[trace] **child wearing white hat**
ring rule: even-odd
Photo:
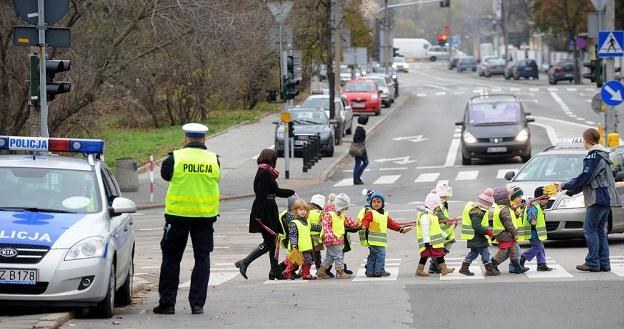
[[[446,235],[441,229],[438,218],[435,214],[436,208],[440,207],[442,203],[441,199],[436,190],[434,188],[427,196],[425,200],[425,208],[421,208],[416,223],[416,231],[419,247],[420,256],[421,256],[416,272],[416,276],[422,276],[426,277],[430,275],[424,269],[428,258],[436,258],[440,271],[443,276],[453,272],[455,269],[447,266],[444,259],[444,242]]]

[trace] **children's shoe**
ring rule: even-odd
[[[332,278],[328,275],[327,274],[327,270],[324,266],[320,265],[322,266],[317,270],[316,274],[317,278],[325,279],[329,279]]]
[[[343,271],[347,274],[352,275],[353,273],[353,271],[347,269],[347,264],[344,264],[344,268]]]
[[[493,264],[491,263],[485,263],[484,266],[486,270],[485,275],[486,276],[496,276],[500,275],[500,272],[496,271]]]
[[[523,255],[521,255],[520,262],[521,267],[523,267],[524,269],[525,265],[525,264],[527,260]]]
[[[443,264],[438,264],[438,265],[440,269],[440,273],[443,277],[444,276],[455,271],[455,268],[446,266],[446,263],[441,263]]]
[[[493,269],[493,271],[497,273],[497,275],[500,274],[500,270],[498,268],[499,263],[493,258],[491,258],[491,262]]]
[[[549,267],[548,268],[547,264],[538,264],[537,269],[537,271],[543,271],[543,272],[547,271],[551,271],[554,269]]]
[[[331,272],[332,268],[332,265],[331,265],[326,269],[326,273],[330,278],[334,278],[334,274]]]
[[[303,264],[301,268],[302,274],[302,279],[305,280],[315,280],[316,278],[310,274],[311,264]]]
[[[521,266],[518,260],[512,260],[511,263],[513,267],[513,272],[510,271],[510,273],[521,274],[526,272],[530,269]]]
[[[429,274],[439,274],[441,273],[440,268],[438,265],[437,261],[432,259],[430,262],[429,268],[428,271]]]
[[[336,273],[335,278],[338,279],[350,279],[351,277],[351,275],[345,273],[342,267],[337,267],[336,269]]]
[[[294,280],[295,278],[293,273],[296,267],[295,265],[291,263],[288,259],[285,259],[284,264],[285,262],[286,268],[282,271],[282,275],[286,278],[289,279]]]
[[[416,276],[427,277],[430,275],[424,270],[425,266],[424,264],[418,264],[418,266],[415,274]]]
[[[463,262],[461,267],[459,271],[459,273],[460,273],[467,276],[473,276],[476,275],[472,272],[471,272],[469,268],[470,264],[469,262]]]

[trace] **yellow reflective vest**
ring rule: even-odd
[[[434,248],[444,248],[444,240],[438,219],[436,215],[432,213],[421,212],[418,217],[416,221],[416,232],[419,248],[419,252],[422,252],[426,249],[424,240],[422,230],[420,226],[420,220],[421,216],[428,216],[430,221],[429,232],[430,240],[429,244]]]
[[[493,231],[496,236],[506,230],[505,229],[500,218],[500,212],[504,207],[508,207],[512,222],[515,228],[518,229],[521,224],[519,222],[515,213],[509,206],[503,205],[496,205],[494,212],[493,221]],[[524,241],[524,238],[518,234],[516,241]]]
[[[345,233],[345,214],[344,212],[339,216],[336,212],[332,211],[333,212],[329,212],[329,213],[332,218],[332,230],[335,237],[338,238],[342,237]],[[323,228],[320,235],[322,239],[323,235],[324,237],[324,228]]]
[[[311,209],[308,215],[308,221],[310,224],[314,224],[321,225],[321,217],[323,213],[323,211],[318,209]],[[316,245],[322,244],[322,242],[320,236],[320,232],[311,231],[311,235],[313,244]]]
[[[535,228],[537,233],[538,239],[542,241],[547,240],[547,233],[545,221],[545,216],[540,204],[534,203],[533,205],[536,207],[537,213],[536,223]],[[530,240],[532,233],[532,226],[528,217],[528,211],[530,207],[528,207],[523,211],[522,225],[519,231],[518,235],[521,236],[525,240]]]
[[[387,233],[388,213],[386,212],[382,214],[371,208],[367,208],[373,214],[373,219],[369,226],[368,235],[365,229],[359,231],[360,244],[365,247],[372,246],[387,247]]]
[[[446,233],[447,237],[445,239],[445,243],[448,243],[455,240],[456,237],[455,228],[451,225],[445,223],[441,223],[440,226],[441,230]],[[440,207],[442,212],[443,213],[445,218],[450,218],[448,211],[445,207],[441,205]]]
[[[462,217],[461,238],[467,240],[471,240],[475,237],[475,232],[472,226],[472,221],[470,216],[470,212],[473,208],[478,207],[474,202],[470,201],[465,206],[463,210]],[[481,225],[484,227],[488,227],[488,211],[486,210],[484,215],[481,221]]]
[[[171,215],[196,218],[208,218],[217,216],[219,213],[219,202],[220,194],[218,185],[220,178],[220,170],[216,154],[205,149],[188,147],[173,152],[174,156],[174,165],[173,174],[167,192],[165,202],[165,213]]]
[[[298,231],[298,250],[301,252],[309,251],[312,250],[313,244],[312,246],[311,231],[311,226],[309,221],[306,221],[308,225],[304,225],[299,219],[294,219],[292,222],[296,224]],[[288,245],[288,249],[292,249],[290,243]]]

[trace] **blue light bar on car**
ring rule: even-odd
[[[104,140],[88,139],[78,139],[56,138],[35,137],[15,136],[0,136],[0,150],[40,151],[49,152],[85,153],[86,154],[102,154],[104,150]]]

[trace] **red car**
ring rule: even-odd
[[[351,80],[346,82],[343,88],[343,94],[346,98],[351,106],[354,113],[374,113],[375,115],[379,115],[381,111],[381,92],[377,87],[376,83],[371,80],[362,79],[360,80]]]

